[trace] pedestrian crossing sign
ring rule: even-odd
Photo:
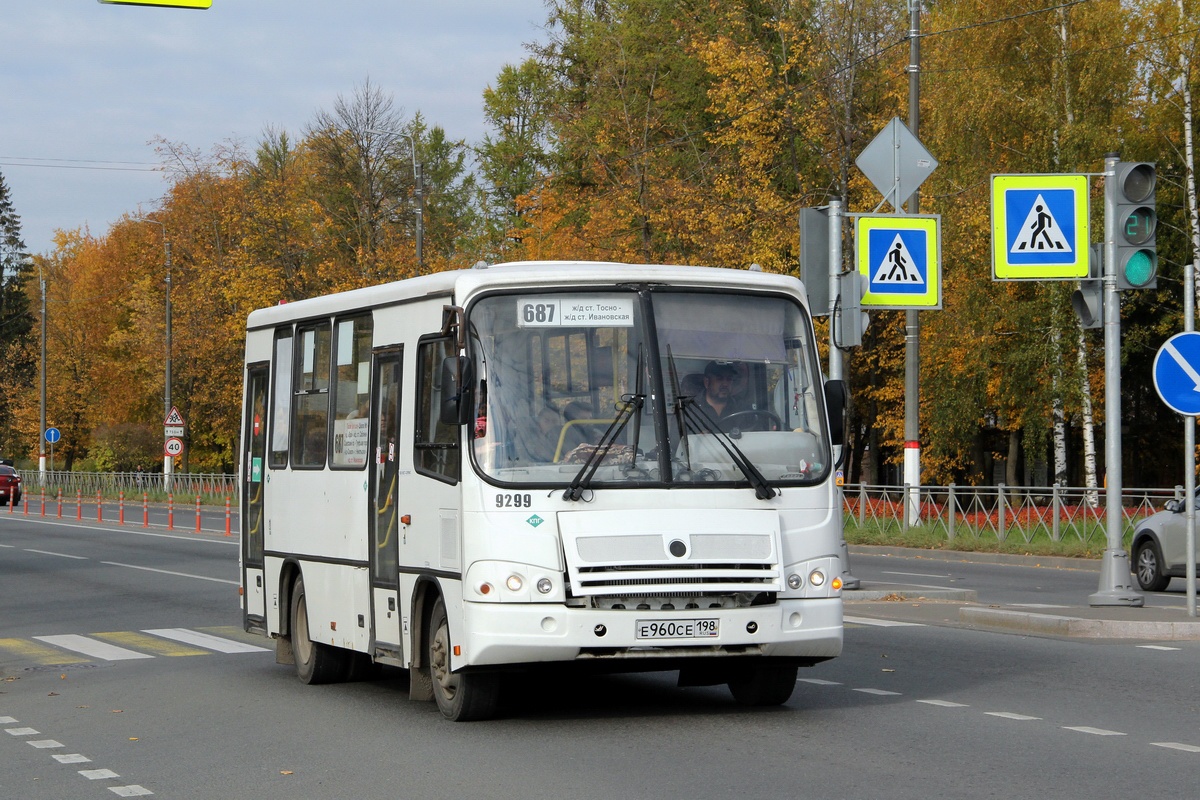
[[[1089,234],[1088,179],[1086,175],[992,175],[992,226],[993,276],[995,280],[1049,279],[1074,280],[1089,277]]]
[[[940,215],[858,215],[855,222],[855,239],[858,271],[866,278],[866,291],[861,300],[862,307],[881,309],[939,309],[941,304]]]

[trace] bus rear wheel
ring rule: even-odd
[[[439,597],[432,608],[428,652],[428,663],[432,680],[434,698],[442,715],[452,721],[470,721],[492,718],[497,711],[499,698],[499,676],[495,674],[477,673],[455,673],[451,671],[450,656],[452,649],[451,637],[444,601]]]
[[[344,680],[349,670],[346,651],[311,640],[309,633],[309,622],[303,577],[298,577],[293,587],[291,608],[290,633],[297,674],[302,682],[309,685],[329,683]]]
[[[773,706],[785,704],[794,691],[799,669],[793,665],[786,665],[765,663],[753,665],[728,682],[728,686],[735,700],[740,704],[746,706]]]

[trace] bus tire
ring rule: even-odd
[[[728,686],[735,700],[740,704],[746,706],[775,706],[785,704],[793,693],[797,679],[798,669],[795,665],[764,663],[751,666],[728,682]]]
[[[344,651],[322,643],[312,641],[309,635],[309,624],[304,583],[302,576],[297,578],[292,590],[291,616],[289,628],[297,675],[303,683],[311,685],[335,682],[346,679],[348,670],[347,660],[343,655]]]
[[[428,666],[432,680],[434,698],[440,711],[445,718],[452,721],[468,721],[488,719],[494,716],[498,708],[499,692],[499,676],[495,674],[477,673],[455,673],[450,670],[451,638],[444,601],[439,597],[434,604],[431,615],[430,634],[428,638]]]

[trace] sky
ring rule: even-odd
[[[338,96],[350,97],[367,80],[391,97],[407,119],[419,111],[429,124],[441,126],[450,138],[477,144],[488,131],[482,112],[482,94],[506,64],[517,64],[527,57],[526,43],[544,40],[545,0],[214,0],[207,11],[102,4],[94,0],[9,0],[0,16],[0,163],[29,253],[50,253],[55,230],[83,228],[101,237],[120,216],[155,211],[168,187],[152,140],[160,137],[205,153],[228,141],[240,141],[251,151],[268,125],[297,137],[320,110],[331,111]]]

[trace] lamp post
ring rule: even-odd
[[[410,143],[414,175],[414,193],[417,206],[416,211],[416,257],[419,268],[423,266],[423,183],[422,177],[423,165],[416,160],[416,148],[415,139],[411,134],[395,131],[368,129],[367,132],[386,136],[399,136],[407,138]]]
[[[172,278],[171,243],[166,232],[165,224],[154,220],[142,217],[132,217],[134,221],[143,222],[157,225],[162,229],[165,253],[165,364],[164,387],[164,422],[170,414],[172,407],[172,309],[171,298]],[[166,454],[164,449],[163,469],[164,473],[164,488],[169,490],[173,468],[173,457]]]
[[[47,390],[47,303],[46,284],[41,262],[37,261],[39,276],[40,300],[40,385],[39,408],[39,433],[38,437],[39,453],[39,480],[44,482],[47,467],[45,446]],[[21,257],[21,263],[27,267],[33,264],[36,260],[30,255],[26,254]]]

